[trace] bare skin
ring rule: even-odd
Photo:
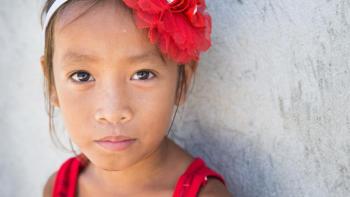
[[[53,65],[55,85],[51,96],[52,104],[59,108],[71,139],[88,158],[90,162],[86,169],[79,175],[77,196],[172,196],[178,178],[186,169],[193,159],[190,155],[166,137],[173,113],[174,106],[181,105],[185,102],[186,92],[183,92],[180,102],[176,102],[176,91],[178,65],[174,61],[162,56],[156,46],[151,44],[147,37],[147,32],[139,29],[135,25],[131,14],[119,1],[107,0],[99,3],[86,13],[72,22],[68,13],[77,13],[73,10],[80,7],[73,6],[56,21],[54,32],[54,48]],[[95,141],[103,137],[121,135],[135,139],[135,142],[126,149],[121,151],[113,151],[107,150],[98,145]],[[227,189],[217,180],[211,179],[202,190],[199,196],[229,196]],[[193,62],[185,65],[187,87],[198,64]],[[44,196],[51,196],[54,174],[48,181],[45,187]],[[41,63],[44,68],[46,64],[42,57]]]

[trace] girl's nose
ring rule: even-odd
[[[125,107],[126,108],[112,109],[115,107],[111,106],[110,108],[101,109],[97,111],[95,115],[95,119],[99,122],[105,124],[113,124],[111,125],[122,124],[128,122],[132,117],[132,113],[130,109],[131,108]]]
[[[96,121],[97,121],[104,124],[122,124],[127,122],[131,120],[133,116],[133,113],[130,107],[130,105],[129,101],[126,97],[126,96],[125,92],[118,91],[117,92],[115,88],[113,91],[110,91],[106,94],[101,94],[105,96],[103,96],[96,102],[100,103],[99,107],[96,111],[95,116]]]

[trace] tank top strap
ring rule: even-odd
[[[213,170],[206,166],[205,162],[200,158],[196,157],[189,166],[177,182],[173,197],[196,197],[200,190],[202,186],[204,186],[207,182],[209,177],[210,178],[216,178],[221,181],[225,186],[226,184],[223,177],[219,174]]]
[[[173,195],[173,197],[196,197],[200,190],[207,182],[209,177],[218,179],[225,185],[226,185],[223,177],[219,174],[205,165],[204,161],[200,158],[196,157],[191,163],[186,170],[180,177],[176,185]],[[78,181],[78,177],[81,170],[87,165],[88,161],[86,157],[82,154],[71,158],[64,162],[59,169],[56,176],[54,184],[53,193],[53,197],[75,197],[76,190]]]
[[[84,168],[87,162],[87,160],[85,156],[81,154],[77,156],[70,158],[62,164],[57,173],[54,184],[53,193],[53,197],[74,197],[75,195],[78,177],[79,176],[79,172]]]

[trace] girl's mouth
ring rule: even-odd
[[[126,149],[133,144],[136,140],[137,139],[130,138],[123,136],[110,136],[94,141],[101,147],[110,151],[121,151]]]

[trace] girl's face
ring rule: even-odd
[[[54,32],[54,47],[53,64],[55,88],[51,97],[53,104],[59,107],[67,129],[72,140],[80,149],[95,165],[105,169],[118,170],[125,168],[145,158],[159,147],[165,136],[169,127],[176,98],[175,97],[178,73],[178,65],[167,58],[163,59],[157,48],[149,42],[146,31],[142,31],[135,26],[131,12],[123,7],[118,1],[113,0],[99,3],[74,21],[68,21],[69,13],[77,13],[73,10],[80,8],[72,6],[56,22]],[[102,147],[95,141],[108,136],[118,136],[120,135],[130,137],[136,140],[124,150],[112,151]]]

